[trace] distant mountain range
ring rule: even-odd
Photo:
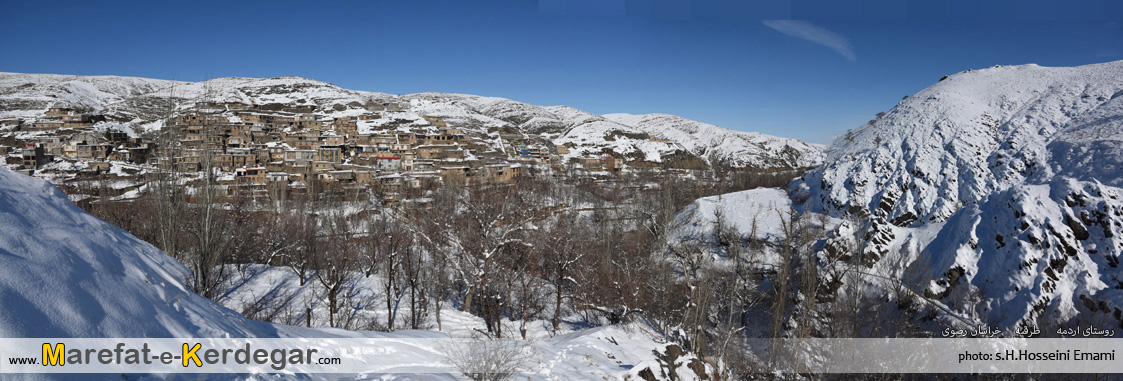
[[[239,102],[258,105],[311,106],[320,117],[327,119],[366,112],[373,105],[401,105],[399,110],[383,112],[390,118],[401,121],[398,125],[424,124],[423,115],[439,116],[468,133],[483,137],[496,132],[534,134],[554,144],[569,147],[569,156],[595,155],[610,152],[634,162],[664,163],[669,160],[698,159],[709,165],[720,163],[736,167],[752,167],[766,170],[815,167],[823,162],[823,147],[796,140],[749,132],[740,132],[671,115],[658,114],[640,115],[617,114],[599,115],[564,106],[538,106],[502,98],[443,93],[424,93],[401,95],[349,90],[328,83],[297,77],[283,77],[264,79],[238,78],[218,78],[200,82],[185,82],[127,77],[0,73],[0,120],[41,118],[48,107],[72,107],[89,109],[107,116],[109,120],[143,130],[160,127],[170,106],[185,112],[198,102]]]

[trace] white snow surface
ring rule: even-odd
[[[48,182],[0,168],[0,276],[0,337],[249,337],[282,335],[279,328],[269,324],[250,321],[235,313],[189,291],[183,283],[190,273],[184,266],[151,245],[118,228],[88,214],[70,202],[64,194]]]
[[[762,240],[776,243],[783,237],[782,220],[793,204],[785,191],[777,188],[761,188],[701,198],[692,203],[676,216],[675,233],[670,235],[672,240],[685,236],[709,236],[713,234],[718,210],[728,227],[750,239]],[[747,236],[754,231],[755,236]]]
[[[779,138],[759,133],[735,131],[709,124],[695,121],[674,115],[658,114],[637,115],[617,113],[602,115],[606,118],[615,122],[642,130],[654,138],[671,140],[680,144],[688,151],[711,162],[724,162],[737,167],[750,166],[768,168],[783,166],[794,167],[813,167],[822,164],[824,147],[819,145],[807,143],[795,139]]]

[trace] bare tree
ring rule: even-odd
[[[709,297],[704,278],[708,265],[712,263],[712,257],[698,235],[685,235],[669,246],[667,251],[676,266],[682,274],[682,281],[686,287],[686,292],[681,309],[682,313],[681,327],[688,332],[688,348],[694,350],[701,348],[702,334],[702,328]]]
[[[323,240],[319,235],[319,222],[321,218],[311,209],[307,199],[302,199],[294,206],[294,213],[285,216],[286,226],[285,231],[291,232],[291,237],[295,240],[293,249],[283,251],[284,255],[283,260],[286,266],[290,268],[298,277],[299,286],[303,287],[309,279],[309,273],[314,265],[314,255],[323,249]]]
[[[427,312],[428,299],[426,289],[423,284],[423,269],[430,264],[425,262],[423,253],[418,246],[410,244],[403,252],[403,256],[401,262],[401,280],[409,290],[410,304],[410,317],[409,324],[411,329],[420,329]]]
[[[224,212],[217,177],[218,168],[214,164],[214,152],[204,148],[201,163],[202,174],[196,185],[194,201],[190,207],[191,217],[187,230],[193,237],[195,246],[191,256],[187,262],[195,277],[193,285],[194,292],[212,299],[216,286],[221,282],[222,266],[227,254],[227,245],[233,237],[228,228],[227,220]]]
[[[462,191],[445,190],[443,199],[439,197],[433,213],[415,214],[411,226],[416,226],[420,237],[427,241],[431,247],[445,247],[447,250],[437,250],[450,265],[452,271],[465,288],[462,307],[465,312],[473,312],[473,300],[481,295],[477,293],[489,283],[501,256],[513,245],[525,245],[524,233],[535,226],[531,223],[542,218],[542,211],[528,205],[519,190],[511,185],[471,187]]]
[[[323,226],[327,233],[325,239],[327,240],[324,250],[313,251],[313,260],[316,278],[326,291],[329,308],[329,326],[334,327],[339,327],[337,316],[339,309],[340,293],[355,275],[354,265],[357,258],[353,233],[345,216],[339,215],[330,215],[322,221]]]
[[[545,274],[552,284],[554,291],[554,309],[551,323],[555,332],[559,329],[561,317],[563,301],[566,291],[578,285],[572,273],[579,265],[589,247],[590,240],[578,238],[591,236],[592,232],[588,229],[587,225],[578,221],[579,216],[575,214],[564,214],[558,216],[556,222],[547,229],[542,229],[537,236],[538,245],[547,252],[543,257]]]
[[[401,295],[399,280],[399,272],[402,266],[402,262],[412,242],[412,238],[407,235],[407,230],[398,226],[398,222],[389,220],[385,218],[370,218],[368,222],[366,242],[367,246],[367,264],[366,275],[370,276],[375,270],[381,274],[382,290],[386,299],[387,329],[393,330],[395,326],[396,307]]]
[[[176,161],[180,153],[179,145],[175,132],[170,124],[174,117],[176,107],[174,101],[163,104],[159,117],[163,119],[163,128],[155,132],[156,136],[156,148],[163,154],[146,176],[146,189],[154,206],[155,214],[156,245],[163,251],[184,263],[186,259],[180,249],[180,239],[182,232],[183,214],[186,201],[186,193]],[[174,83],[169,89],[169,98],[175,98],[175,88]]]

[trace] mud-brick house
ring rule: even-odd
[[[471,168],[467,166],[459,165],[461,166],[443,166],[438,168],[441,178],[446,182],[450,181],[457,182],[464,182],[472,175]]]
[[[229,148],[244,148],[249,147],[250,143],[246,137],[240,136],[232,136],[226,139],[225,146]]]
[[[604,170],[619,171],[622,166],[622,160],[611,155],[607,154],[602,154],[600,159],[601,165]]]
[[[39,130],[56,130],[62,128],[64,124],[61,120],[49,119],[42,120],[38,120],[32,123],[32,128]]]
[[[93,172],[98,174],[105,173],[109,172],[110,168],[110,163],[105,161],[91,161],[87,163],[87,171]]]
[[[315,161],[324,161],[332,163],[335,165],[342,163],[342,152],[341,148],[337,147],[321,147],[316,150],[316,154]]]
[[[21,151],[22,160],[22,164],[25,169],[30,169],[34,170],[49,162],[49,157],[45,152],[42,145],[34,143],[25,143],[25,144]]]
[[[311,170],[318,173],[323,172],[331,171],[335,169],[335,164],[330,162],[324,161],[311,161]]]
[[[422,137],[423,138],[422,143],[425,144],[450,144],[458,142],[461,140],[462,135],[438,134],[427,134]]]
[[[405,108],[400,104],[396,102],[377,102],[371,101],[364,104],[364,108],[369,111],[385,111],[394,112],[399,111]]]
[[[315,112],[317,108],[317,106],[313,104],[306,104],[302,105],[285,105],[281,110],[292,113],[305,114],[309,114]]]
[[[63,127],[90,127],[95,123],[106,119],[102,116],[98,115],[80,114],[75,114],[67,115],[62,117]]]
[[[401,171],[412,171],[414,168],[414,160],[415,156],[413,152],[408,151],[398,154],[397,156],[401,157],[401,161],[400,168]]]
[[[384,193],[393,193],[400,192],[403,185],[403,176],[399,174],[395,173],[391,174],[377,176],[374,180],[377,187]]]
[[[335,181],[340,182],[353,183],[356,181],[356,177],[354,171],[348,170],[334,170],[329,172]]]
[[[358,129],[358,117],[352,116],[348,117],[338,117],[333,119],[331,125],[332,128],[336,133],[347,136],[356,136]]]
[[[235,179],[235,183],[241,185],[266,185],[270,179],[266,176],[267,172],[265,168],[257,166],[249,167],[238,168],[234,170]]]
[[[240,102],[226,102],[225,105],[228,111],[229,110],[244,110],[252,108],[252,105]]]
[[[107,140],[111,142],[128,142],[130,138],[129,137],[127,132],[116,130],[108,130],[103,134]]]
[[[298,114],[293,116],[293,127],[297,129],[318,129],[322,126],[317,120],[315,114]]]
[[[71,108],[63,107],[50,107],[45,114],[44,114],[46,118],[61,119],[65,116],[77,114],[78,113],[75,109]]]
[[[111,150],[107,156],[107,160],[112,161],[123,161],[125,162],[130,161],[130,151],[122,146],[115,149]]]
[[[291,146],[301,150],[315,150],[321,146],[320,138],[321,134],[320,130],[311,129],[297,132],[287,133],[282,133],[282,140]]]
[[[287,184],[289,182],[290,176],[288,173],[279,171],[267,171],[266,173],[267,181],[271,184]]]
[[[378,156],[389,156],[389,152],[384,152],[379,150],[377,146],[371,145],[357,145],[354,149],[355,154],[358,158],[363,159],[371,159]]]
[[[423,145],[419,146],[414,149],[417,157],[423,159],[436,159],[459,158],[464,158],[463,152],[458,152],[459,146],[451,144],[434,144],[432,145]]]
[[[59,136],[42,137],[38,142],[42,145],[47,154],[52,155],[61,156],[65,156],[65,146],[69,143],[69,139]]]
[[[377,175],[376,171],[373,167],[365,166],[357,166],[352,169],[354,176],[354,182],[360,184],[369,184],[373,183],[374,179]]]
[[[214,155],[214,165],[225,170],[233,170],[236,168],[257,164],[254,161],[254,156],[248,153],[222,153]]]
[[[438,116],[428,115],[421,115],[429,124],[439,127],[447,127],[447,124],[444,119]]]
[[[72,146],[75,148],[74,155],[75,158],[84,159],[88,159],[105,160],[112,149],[111,144],[101,143],[89,144],[83,143]]]
[[[601,159],[598,157],[585,156],[576,159],[579,165],[586,170],[593,171],[599,171],[603,169]]]
[[[147,162],[151,151],[147,144],[139,146],[126,149],[129,151],[129,161],[133,163],[143,164]]]
[[[345,144],[345,136],[333,134],[329,132],[320,136],[320,146],[341,146]]]
[[[402,161],[400,156],[379,156],[374,158],[374,167],[380,171],[387,172],[397,172],[402,170]]]
[[[507,183],[512,181],[521,174],[522,165],[511,165],[504,163],[497,163],[495,164],[489,164],[480,169],[480,170],[476,177],[482,182],[499,183]]]
[[[303,162],[315,160],[316,150],[301,150],[284,150],[284,161],[288,161]]]

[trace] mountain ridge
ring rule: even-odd
[[[662,113],[651,119],[624,123],[611,117],[593,114],[567,106],[539,106],[504,98],[462,94],[429,92],[401,95],[345,89],[330,83],[294,76],[267,78],[224,77],[198,82],[190,82],[115,76],[78,76],[47,74],[0,73],[0,119],[35,119],[53,105],[87,108],[108,115],[113,121],[141,126],[144,131],[159,127],[154,121],[161,118],[159,110],[170,102],[178,110],[187,110],[193,102],[204,101],[315,106],[316,114],[324,118],[353,115],[371,104],[396,104],[404,106],[394,117],[421,123],[421,115],[441,116],[460,127],[477,130],[482,134],[499,129],[541,136],[554,144],[571,148],[573,158],[580,155],[593,156],[608,152],[632,160],[658,163],[682,153],[696,155],[709,165],[721,161],[734,166],[766,169],[809,168],[822,163],[822,146],[758,133],[744,133],[679,117],[671,118]],[[731,141],[724,141],[694,137],[687,133],[666,134],[672,130],[683,131],[691,129],[719,136],[740,137]]]
[[[812,209],[848,220],[830,244],[859,246],[865,266],[895,280],[910,274],[931,274],[918,291],[959,311],[967,311],[982,323],[1007,328],[1045,323],[1085,322],[1101,313],[1122,324],[1123,297],[1117,288],[1123,284],[1123,272],[1117,267],[1123,251],[1123,207],[1119,203],[1123,185],[1123,61],[1073,67],[1051,68],[1034,65],[1007,66],[965,71],[945,78],[910,97],[876,119],[836,139],[827,150],[826,163],[790,184],[797,197]]]

